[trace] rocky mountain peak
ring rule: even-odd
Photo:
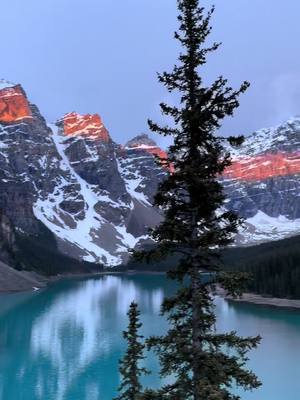
[[[32,113],[31,108],[24,91],[20,85],[16,85],[10,82],[4,80],[0,80],[0,123],[13,123],[25,119],[32,118]]]
[[[126,143],[125,148],[129,150],[140,151],[144,151],[147,153],[157,157],[162,160],[162,166],[166,169],[172,172],[174,168],[173,167],[172,165],[169,165],[164,162],[167,158],[168,157],[166,151],[162,150],[156,143],[155,141],[150,138],[147,134],[141,134],[132,139]]]
[[[241,147],[234,148],[230,147],[229,150],[235,160],[243,157],[254,156],[260,154],[272,153],[280,151],[283,152],[294,152],[299,150],[300,140],[300,117],[294,117],[274,127],[261,129],[254,132],[245,138],[245,140]]]
[[[237,179],[244,181],[259,181],[271,178],[294,175],[300,173],[300,157],[299,153],[288,153],[278,152],[276,153],[272,153],[254,156],[255,157],[246,157],[235,160],[231,166],[225,170],[224,177],[228,178]]]
[[[161,214],[152,204],[158,185],[173,168],[164,161],[168,155],[149,136],[142,134],[132,139],[123,147],[113,141],[98,114],[81,114],[74,112],[65,115],[56,125],[48,125],[36,106],[30,103],[21,86],[0,80],[0,241],[2,232],[6,232],[6,222],[1,217],[1,213],[10,221],[17,235],[21,235],[23,239],[38,242],[37,238],[52,244],[54,251],[77,259],[112,265],[126,261],[129,249],[142,244],[148,238],[147,231],[161,220]],[[300,118],[296,117],[276,127],[263,129],[248,136],[242,146],[237,149],[227,148],[232,153],[234,163],[227,170],[221,179],[226,195],[226,209],[235,211],[246,220],[246,229],[240,232],[237,243],[246,244],[282,238],[299,232],[300,222]],[[160,158],[161,164],[155,159]]]
[[[65,115],[60,122],[62,122],[63,128],[63,133],[67,136],[77,137],[75,136],[83,137],[87,139],[100,140],[107,143],[111,140],[108,131],[104,125],[101,118],[98,114],[86,114],[82,115],[76,112],[72,112]]]
[[[155,141],[150,138],[149,137],[147,134],[140,134],[127,142],[125,145],[126,148],[137,148],[146,149],[150,147],[158,147]]]
[[[300,154],[299,150],[300,140],[300,117],[295,117],[273,128],[262,129],[248,136],[241,147],[237,149],[229,149],[233,157],[233,164],[225,171],[224,178],[237,179],[241,181],[261,181],[269,179],[300,174]]]

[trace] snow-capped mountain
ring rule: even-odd
[[[242,230],[237,242],[247,244],[278,239],[300,233],[300,117],[296,117],[274,128],[265,129],[255,132],[248,136],[241,147],[237,150],[230,148],[233,159],[233,164],[225,173],[223,178],[225,190],[227,194],[227,207],[236,211],[246,220],[246,229]]]
[[[147,242],[147,229],[159,222],[161,217],[158,211],[151,206],[158,183],[169,173],[167,166],[157,164],[156,157],[166,158],[166,154],[146,135],[138,136],[122,146],[112,140],[99,115],[83,115],[73,112],[66,115],[54,124],[47,124],[37,108],[30,103],[22,87],[0,80],[0,210],[14,227],[17,234],[39,238],[47,230],[53,237],[57,246],[57,251],[75,258],[108,265],[117,265],[127,260],[128,249]],[[246,244],[275,239],[299,233],[300,223],[300,157],[300,118],[296,118],[276,128],[262,131],[250,135],[239,150],[231,149],[235,161],[222,178],[228,199],[226,206],[237,211],[248,221],[239,236],[238,243]]]
[[[29,102],[21,86],[1,81],[0,88],[0,207],[12,222],[19,234],[39,236],[41,232],[41,223],[54,234],[59,251],[76,258],[111,265],[120,264],[128,255],[128,249],[145,240],[148,228],[159,221],[160,217],[151,204],[158,183],[166,173],[157,164],[153,155],[156,151],[156,146],[134,146],[130,143],[125,146],[118,145],[112,140],[99,115],[80,115],[76,113],[67,114],[55,124],[48,125],[35,106]]]

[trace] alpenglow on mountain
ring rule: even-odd
[[[140,135],[123,145],[115,143],[110,136],[99,115],[83,115],[73,112],[67,114],[54,124],[47,124],[36,106],[30,103],[22,87],[5,81],[0,81],[0,215],[7,219],[17,237],[41,240],[46,236],[55,242],[57,252],[77,259],[111,266],[126,262],[128,255],[128,249],[148,243],[147,230],[161,220],[161,215],[152,205],[153,200],[158,184],[171,169],[157,163],[158,158],[164,159],[167,154],[146,135]],[[300,225],[300,118],[294,118],[275,128],[265,129],[250,135],[239,150],[232,149],[234,162],[226,171],[222,179],[227,197],[226,207],[239,212],[247,221],[237,238],[237,244],[246,245],[290,236],[298,233]]]

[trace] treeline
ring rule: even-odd
[[[33,236],[16,233],[16,250],[13,255],[14,259],[15,268],[21,270],[33,270],[46,275],[50,276],[67,273],[70,274],[96,272],[103,270],[103,266],[99,264],[76,260],[70,256],[65,255],[60,252],[53,234],[45,227],[40,222],[40,232],[38,236]]]
[[[255,246],[238,248],[233,248],[225,250],[223,256],[224,265],[226,270],[236,271],[237,270],[249,272],[252,277],[247,287],[247,291],[263,295],[283,298],[300,299],[300,236],[290,238],[271,242]],[[124,272],[132,270],[141,272],[146,271],[163,272],[176,267],[178,263],[179,257],[174,256],[165,260],[153,261],[150,263],[131,261],[125,266],[117,268]]]
[[[300,236],[290,238],[246,248],[229,249],[224,254],[224,262],[227,269],[245,271],[251,273],[252,277],[247,289],[251,292],[263,295],[283,298],[300,299]]]

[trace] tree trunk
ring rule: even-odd
[[[202,352],[202,343],[201,338],[202,334],[200,326],[200,320],[201,322],[203,312],[199,304],[199,295],[201,291],[201,285],[198,267],[194,267],[192,279],[192,327],[193,331],[192,333],[193,361],[193,370],[194,396],[194,400],[202,400],[199,389],[199,384],[201,376],[201,366],[199,366],[199,358]]]

